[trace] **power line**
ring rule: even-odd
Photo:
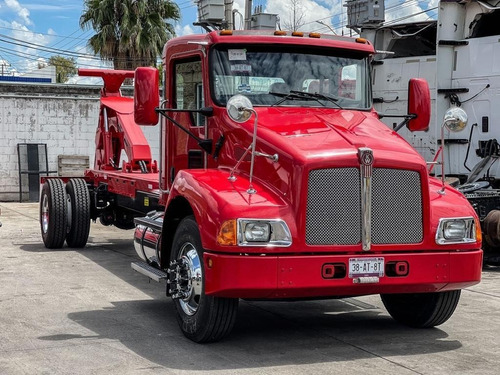
[[[142,58],[113,58],[109,59],[105,58],[103,59],[94,55],[86,54],[65,50],[47,47],[36,43],[26,42],[19,39],[0,34],[0,41],[25,48],[60,55],[67,56],[75,58],[83,58],[97,60],[129,61],[142,61]]]
[[[39,56],[9,49],[4,48],[0,46],[0,51],[2,51],[7,54],[13,56],[21,57],[22,59],[39,62],[42,62],[41,59],[43,60],[44,58]],[[96,67],[96,64],[90,64],[80,63],[79,66],[86,67]],[[65,65],[59,64],[52,64],[55,66],[63,66]],[[99,60],[100,63],[104,62],[101,60]]]
[[[31,31],[29,30],[23,30],[18,28],[14,28],[2,26],[0,26],[0,29],[10,30],[13,31],[25,33],[33,35],[41,35],[59,38],[65,38],[78,39],[85,40],[84,38],[74,37],[65,36],[61,35],[44,33]]]
[[[401,17],[398,19],[392,20],[385,23],[384,24],[383,26],[387,26],[392,25],[399,22],[400,21],[414,17],[418,15],[430,12],[435,10],[439,7],[433,7],[435,8],[430,8],[417,13]]]

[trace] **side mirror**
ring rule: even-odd
[[[462,108],[456,107],[452,107],[447,110],[444,117],[443,124],[449,131],[454,132],[459,132],[463,130],[466,126],[468,121],[468,117],[466,112]]]
[[[429,86],[425,79],[417,78],[413,78],[409,80],[408,91],[408,115],[414,115],[415,117],[408,122],[407,126],[410,131],[426,131],[429,127],[431,107]]]
[[[157,68],[147,67],[140,67],[135,70],[134,85],[134,119],[137,124],[142,125],[157,125],[159,118],[158,114],[155,110],[159,105],[159,74]]]
[[[445,161],[443,148],[445,143],[444,136],[444,128],[446,128],[451,132],[459,132],[463,130],[466,126],[468,121],[468,117],[466,112],[461,108],[454,106],[449,108],[445,114],[441,128],[441,136],[440,140],[441,146],[441,172],[442,188],[437,192],[440,194],[445,194]]]
[[[253,110],[253,106],[251,101],[245,96],[237,94],[231,97],[228,101],[226,107],[227,112],[230,118],[234,121],[239,123],[243,123],[247,121],[251,116]]]

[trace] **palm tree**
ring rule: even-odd
[[[115,69],[125,69],[132,70],[139,66],[155,66],[157,57],[161,55],[163,47],[167,40],[175,36],[174,26],[168,20],[176,21],[180,19],[180,11],[177,5],[169,0],[84,0],[84,11],[80,19],[80,26],[85,29],[93,28],[96,33],[89,39],[88,43],[92,50],[104,60],[112,60]]]

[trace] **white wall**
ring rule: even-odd
[[[91,168],[94,160],[95,140],[99,107],[99,86],[81,86],[25,84],[0,83],[0,201],[14,201],[19,199],[19,177],[17,147],[17,143],[46,143],[48,147],[49,170],[57,171],[58,155],[88,155]],[[151,148],[153,159],[158,160],[159,151],[158,146],[159,127],[142,127]],[[23,185],[23,191],[27,191],[28,187]]]
[[[56,83],[56,67],[52,65],[50,65],[45,67],[38,69],[22,74],[22,77],[45,78],[50,78],[52,83]]]

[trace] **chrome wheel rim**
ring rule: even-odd
[[[190,243],[185,243],[180,250],[178,258],[182,264],[179,271],[178,279],[181,280],[180,285],[182,296],[178,301],[184,313],[190,316],[194,315],[198,310],[201,298],[203,287],[203,277],[200,257],[199,256],[194,245]]]
[[[48,197],[47,195],[43,195],[42,206],[42,215],[41,213],[42,229],[42,230],[45,235],[48,231],[49,221],[49,208]]]

